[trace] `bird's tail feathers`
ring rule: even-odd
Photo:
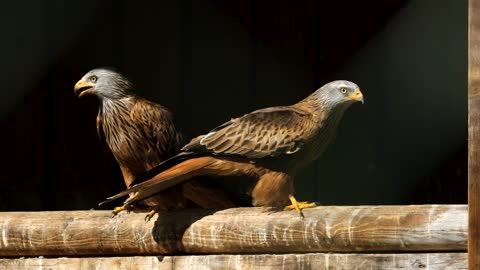
[[[138,193],[127,199],[124,204],[126,205],[134,203],[148,198],[166,189],[183,182],[191,178],[200,174],[202,169],[209,165],[213,164],[216,160],[215,158],[207,156],[189,159],[188,159],[160,173],[148,180],[133,186],[122,192],[121,192],[111,197],[98,205],[100,206],[134,192]]]
[[[200,156],[200,154],[192,152],[182,152],[164,161],[155,167],[151,169],[135,179],[130,183],[129,188],[141,183],[147,180],[151,179],[162,172],[178,164],[187,159]]]

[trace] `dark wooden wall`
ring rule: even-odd
[[[318,201],[323,204],[466,203],[466,75],[467,1],[448,0],[440,4],[433,0],[417,1],[252,1],[187,0],[175,1],[103,1],[83,0],[64,2],[44,0],[6,4],[0,23],[5,28],[2,40],[2,87],[0,105],[2,187],[0,191],[0,210],[22,210],[85,209],[93,207],[104,198],[123,188],[123,181],[110,154],[96,137],[95,118],[98,102],[93,98],[77,99],[73,93],[73,85],[89,69],[99,66],[113,66],[120,69],[136,83],[139,94],[170,107],[175,112],[179,124],[188,136],[200,134],[228,119],[262,107],[294,103],[332,79],[349,79],[360,84],[366,98],[365,105],[351,107],[342,122],[337,139],[322,158],[308,169],[297,183],[299,198]]]

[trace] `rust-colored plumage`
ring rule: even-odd
[[[272,206],[276,207],[285,206],[291,201],[290,209],[295,209],[301,214],[301,208],[314,206],[314,204],[297,202],[294,196],[293,179],[298,172],[312,161],[318,158],[332,140],[337,126],[345,110],[353,103],[357,101],[363,102],[363,95],[354,83],[347,81],[335,81],[325,85],[303,100],[291,106],[284,106],[261,109],[224,123],[207,134],[195,138],[182,148],[182,152],[176,156],[168,160],[154,170],[162,171],[144,182],[140,183],[133,182],[134,186],[108,199],[110,200],[132,193],[136,194],[125,201],[125,205],[144,200],[193,177],[204,175],[215,176],[233,176],[244,175],[256,179],[251,189],[252,203],[256,206]]]
[[[175,127],[172,116],[169,110],[160,105],[140,97],[132,93],[132,84],[125,78],[118,73],[105,69],[94,69],[86,74],[75,86],[75,91],[79,97],[88,94],[96,94],[101,100],[97,121],[97,131],[105,140],[119,165],[127,188],[136,179],[165,160],[178,153],[181,146],[182,137]],[[187,184],[170,188],[155,196],[136,204],[137,207],[145,207],[155,210],[166,210],[186,207],[188,202],[192,202],[202,207],[230,207],[234,206],[221,190],[214,190],[217,196],[205,198],[199,195],[203,191],[211,194],[213,188],[210,183],[207,187],[201,181],[195,180]],[[131,209],[127,207],[115,210]]]

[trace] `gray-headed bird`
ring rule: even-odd
[[[86,95],[96,95],[100,100],[100,106],[97,118],[97,130],[100,136],[104,138],[120,167],[126,186],[130,186],[133,180],[139,177],[162,162],[178,153],[182,144],[182,137],[175,127],[171,113],[167,108],[138,96],[133,93],[133,84],[122,75],[109,69],[93,69],[86,74],[76,83],[74,90],[78,97]],[[191,202],[205,208],[222,208],[235,206],[222,191],[209,183],[195,180],[167,189],[156,195],[137,203],[115,208],[114,215],[121,211],[142,208],[150,210],[150,218],[156,211],[175,209],[186,207],[187,203]],[[209,196],[214,189],[216,196]]]
[[[285,209],[295,209],[303,218],[302,208],[315,207],[314,203],[298,202],[294,196],[293,180],[302,169],[322,154],[333,138],[338,125],[346,109],[355,102],[363,102],[363,95],[357,85],[351,81],[338,80],[326,84],[304,99],[294,105],[273,107],[258,110],[230,120],[215,128],[208,133],[195,138],[182,148],[182,152],[164,162],[155,169],[156,173],[142,183],[134,182],[132,187],[107,199],[107,202],[129,194],[135,193],[124,202],[125,206],[142,201],[196,176],[243,176],[255,179],[250,191],[253,206],[285,207]]]

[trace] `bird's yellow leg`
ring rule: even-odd
[[[289,195],[289,198],[292,204],[288,206],[285,207],[284,210],[291,210],[295,209],[297,213],[299,213],[301,218],[305,217],[304,216],[302,212],[302,209],[308,208],[312,208],[318,206],[314,203],[306,202],[298,202],[293,195]]]
[[[152,207],[151,209],[150,207],[150,212],[145,216],[145,220],[146,222],[150,221],[153,216],[157,213],[159,209],[156,207]]]
[[[113,216],[112,217],[116,216],[119,213],[123,211],[131,212],[133,210],[133,206],[131,205],[122,205],[124,206],[116,207],[114,208],[112,212]]]

